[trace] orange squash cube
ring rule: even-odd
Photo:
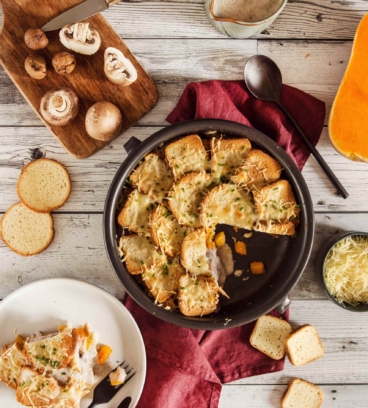
[[[245,245],[245,243],[241,241],[237,241],[235,244],[235,252],[241,255],[247,255],[246,243]]]
[[[223,246],[226,242],[226,237],[224,232],[222,231],[215,235],[215,243],[217,247],[219,247]]]
[[[264,264],[261,262],[252,262],[250,265],[250,269],[252,274],[257,274],[255,275],[263,274],[265,270]]]
[[[99,349],[98,351],[97,358],[98,363],[102,365],[103,364],[107,361],[111,353],[112,353],[112,349],[108,346],[106,345],[102,345]]]

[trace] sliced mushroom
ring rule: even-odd
[[[100,46],[101,42],[100,36],[98,32],[94,29],[89,27],[89,23],[83,23],[79,22],[79,23],[72,24],[64,26],[60,31],[59,36],[61,42],[65,47],[78,53],[87,55],[91,55],[97,52]]]
[[[79,100],[75,92],[68,88],[54,88],[46,93],[41,100],[40,111],[44,119],[50,124],[56,126],[64,126],[67,124],[77,116],[79,109]]]
[[[99,140],[105,141],[109,141],[115,138],[120,132],[122,125],[122,116],[119,109],[115,105],[111,103],[106,101],[97,102],[88,109],[85,120],[85,124],[87,133],[93,138]]]
[[[137,78],[137,72],[130,60],[125,57],[123,53],[119,50],[113,47],[109,47],[105,50],[104,57],[104,71],[106,76],[111,82],[125,86],[131,85]]]
[[[25,69],[26,71],[32,78],[37,79],[42,79],[46,76],[47,72],[46,61],[44,57],[35,53],[28,56],[25,61]]]

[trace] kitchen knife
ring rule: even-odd
[[[116,4],[120,2],[120,0],[87,0],[75,6],[60,14],[42,27],[42,31],[46,32],[60,29],[66,25],[75,23],[85,19],[101,12],[108,8],[112,5]]]

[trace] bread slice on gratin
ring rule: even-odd
[[[188,172],[208,170],[210,169],[210,159],[209,155],[205,149],[201,139],[197,134],[193,134],[169,144],[165,149],[165,154],[166,160],[174,175],[175,179],[178,179]]]
[[[178,182],[174,183],[168,195],[168,202],[170,209],[179,223],[185,226],[193,228],[197,228],[202,225],[199,216],[199,208],[204,196],[207,194],[213,180],[210,174],[203,171],[198,172],[191,172],[182,177]]]
[[[275,360],[279,360],[284,357],[286,351],[284,343],[287,336],[292,332],[292,328],[288,322],[280,318],[269,315],[259,317],[250,337],[250,344],[263,353]]]
[[[182,245],[181,256],[181,263],[186,270],[194,275],[204,275],[211,276],[210,267],[206,254],[207,249],[206,244],[206,233],[203,227],[195,230],[190,233],[185,237]]]
[[[20,375],[18,379],[19,385],[16,392],[16,398],[19,403],[23,405],[35,407],[46,407],[53,406],[54,401],[60,393],[61,390],[56,378],[43,374],[26,367],[21,370]]]
[[[16,341],[12,346],[6,347],[0,357],[0,381],[1,381],[11,388],[16,389],[17,387],[17,383],[22,367],[27,366],[27,360],[26,356],[22,353],[22,345]]]
[[[216,311],[218,303],[219,293],[219,288],[214,277],[207,277],[199,275],[194,277],[189,274],[183,274],[179,280],[178,302],[179,308],[181,313],[187,316],[202,316],[210,314]]]
[[[241,164],[248,154],[251,148],[251,144],[249,140],[245,138],[241,139],[231,139],[211,138],[211,173],[214,178],[220,180],[221,178],[230,179],[231,176]]]
[[[161,249],[166,254],[172,257],[174,257],[180,254],[183,240],[187,234],[191,229],[179,224],[172,212],[162,203],[152,211],[150,222],[150,232],[153,243]]]
[[[255,212],[252,196],[240,187],[234,184],[222,184],[222,183],[215,187],[204,197],[200,212],[200,219],[201,223],[206,229],[213,228],[218,224],[226,224],[241,228],[251,229],[256,220],[259,218]]]
[[[134,189],[129,195],[126,201],[124,206],[120,212],[117,220],[119,225],[130,230],[130,231],[138,233],[140,235],[150,236],[149,223],[150,212],[154,207],[154,201],[149,195],[138,192],[138,189]]]
[[[149,237],[133,234],[126,236],[122,236],[119,243],[119,250],[121,251],[122,261],[125,261],[126,268],[130,274],[139,274],[143,271],[143,266],[150,268],[155,265],[160,265],[167,262],[167,258],[166,255],[158,251],[156,247],[153,245],[152,241]]]
[[[156,265],[152,265],[149,269],[146,265],[143,266],[142,279],[145,284],[154,298],[156,303],[162,303],[178,293],[179,281],[180,276],[185,273],[184,268],[174,259],[168,259],[166,263]]]
[[[252,149],[249,153],[239,168],[235,172],[235,173],[230,179],[235,183],[249,190],[257,190],[268,184],[278,180],[280,177],[282,169],[279,163],[269,155],[258,149]]]
[[[64,329],[58,332],[40,336],[34,336],[27,338],[24,344],[24,353],[32,366],[41,373],[45,371],[59,369],[68,366],[74,356],[77,346],[78,337],[75,331],[70,327],[65,327]]]
[[[130,183],[133,187],[137,187],[139,191],[150,196],[154,201],[161,202],[173,184],[173,176],[170,170],[164,161],[156,154],[150,153],[145,157],[143,162],[137,167],[128,179]]]
[[[266,186],[259,190],[253,192],[254,200],[257,213],[259,215],[259,219],[257,223],[254,227],[255,231],[265,232],[270,234],[291,235],[295,235],[295,225],[297,225],[300,208],[295,199],[290,183],[286,180],[280,180],[267,186]]]

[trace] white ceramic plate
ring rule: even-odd
[[[13,292],[0,303],[0,346],[13,342],[17,334],[26,336],[39,332],[53,332],[61,324],[68,322],[74,326],[79,326],[89,322],[91,328],[98,336],[98,342],[109,345],[113,350],[109,360],[112,369],[125,360],[138,372],[118,393],[109,403],[98,406],[102,408],[116,408],[126,396],[132,396],[130,407],[135,407],[142,392],[146,373],[146,356],[143,340],[138,327],[128,310],[115,298],[100,288],[84,282],[70,279],[50,279],[39,281],[25,286]],[[15,401],[15,391],[0,383],[0,407],[13,408],[25,407]],[[81,408],[87,408],[92,400],[92,392],[82,400]],[[109,367],[104,367],[105,372],[111,371]]]

